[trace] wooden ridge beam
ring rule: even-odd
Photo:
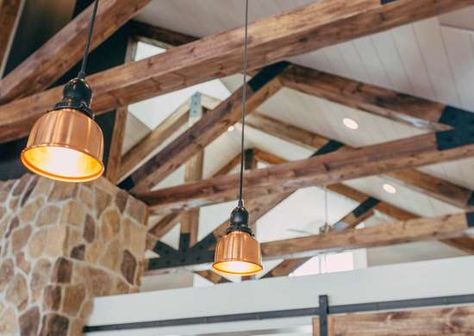
[[[148,160],[145,164],[132,174],[132,179],[134,186],[131,191],[134,193],[151,189],[162,180],[183,164],[191,157],[204,148],[227,130],[229,126],[237,122],[240,118],[241,110],[242,89],[238,89],[228,98],[222,102],[214,109],[210,111],[190,128],[158,153]],[[251,113],[261,104],[278,91],[281,86],[277,78],[280,73],[287,67],[287,63],[282,62],[267,67],[262,70],[247,83],[247,93],[246,112]]]
[[[51,85],[77,63],[82,59],[90,16],[92,12],[92,5],[81,13],[8,75],[0,81],[0,103],[4,104],[15,99],[38,93]],[[130,19],[151,0],[104,0],[100,2],[91,45],[92,50],[98,46]],[[55,103],[51,100],[40,113],[43,113],[52,108]],[[113,106],[109,110],[124,106]],[[37,104],[31,106],[33,110]]]
[[[474,0],[400,0],[388,2],[377,0],[322,0],[285,13],[257,21],[249,26],[249,69],[257,69],[293,56],[392,28],[466,7],[474,4]],[[241,66],[241,57],[243,28],[239,28],[178,47],[170,49],[165,53],[140,61],[118,67],[90,76],[88,80],[94,92],[93,109],[97,114],[212,79],[237,73]],[[53,106],[61,96],[62,88],[55,88],[40,94],[29,96],[0,107],[0,142],[16,139],[26,135],[34,121]],[[80,43],[74,41],[71,46],[60,43],[53,44],[61,53],[76,46],[81,50]],[[108,13],[103,19],[97,21],[105,26],[114,26],[117,19]],[[17,85],[9,85],[0,90],[8,97],[14,97],[10,92]],[[57,70],[59,62],[53,56],[54,65],[50,67]],[[36,81],[38,77],[29,78],[31,82]],[[46,67],[40,66],[41,71],[45,71]],[[58,53],[56,48],[52,54]]]
[[[21,14],[23,4],[25,0],[0,0],[0,78],[2,78],[3,71],[9,54],[10,49]]]
[[[320,235],[276,241],[261,244],[262,254],[265,259],[269,259],[310,256],[318,253],[384,246],[420,241],[445,239],[461,237],[468,231],[473,229],[474,223],[474,213],[463,213],[433,218],[419,218],[406,221],[402,221],[354,230],[350,230],[338,232],[331,232],[324,235]]]
[[[326,335],[320,333],[319,317],[313,319],[313,336],[361,336],[369,335],[386,336],[411,336],[416,335],[420,336],[467,335],[471,335],[474,331],[474,306],[471,305],[467,306],[448,306],[428,308],[379,312],[355,313],[329,315],[327,322],[328,327]]]
[[[330,153],[325,155],[251,171],[245,174],[244,179],[247,197],[254,198],[271,193],[281,193],[290,192],[300,188],[315,185],[323,185],[336,184],[351,179],[387,173],[393,171],[468,157],[474,155],[474,141],[465,130],[456,129],[451,131],[432,133],[370,146],[354,150]],[[152,211],[159,212],[181,211],[185,209],[223,202],[235,199],[238,175],[230,175],[205,180],[195,183],[148,192],[136,196],[151,206]]]

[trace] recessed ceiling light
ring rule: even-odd
[[[359,128],[359,124],[354,120],[350,118],[344,118],[343,121],[344,126],[352,130],[357,130]]]
[[[229,126],[227,130],[229,132],[230,132],[234,131],[235,127],[232,125],[233,126]]]
[[[387,193],[394,194],[398,191],[397,190],[393,185],[386,183],[384,185],[383,183],[383,188]]]

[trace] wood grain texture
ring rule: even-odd
[[[0,0],[0,78],[2,77],[3,71],[9,52],[10,48],[19,19],[21,13],[22,5],[25,0]]]
[[[434,176],[429,175],[417,170],[411,169],[404,169],[399,171],[384,174],[384,176],[406,186],[411,189],[465,210],[474,208],[468,203],[473,191]],[[330,140],[312,132],[299,128],[266,116],[256,113],[251,116],[249,125],[259,130],[287,141],[313,150],[322,146]],[[354,150],[354,147],[346,146],[338,150]],[[263,153],[259,153],[256,155],[263,155]]]
[[[124,143],[128,112],[128,107],[122,107],[116,110],[114,125],[108,158],[106,174],[107,179],[114,184],[119,183],[120,174],[120,170],[122,162],[122,148]],[[136,55],[137,45],[137,41],[129,37],[125,59],[125,63],[133,61]]]
[[[222,134],[226,132],[229,126],[235,124],[240,118],[241,110],[242,90],[238,89],[227,99],[222,102],[214,109],[210,111],[190,128],[158,153],[151,158],[132,175],[134,186],[131,191],[135,193],[151,189],[162,180],[183,164],[190,158],[220,136]],[[280,83],[277,79],[273,79],[255,91],[247,83],[247,93],[246,112],[251,113],[261,104],[278,91],[281,87]]]
[[[384,5],[378,0],[323,0],[282,14],[257,21],[249,26],[249,69],[255,69],[300,54],[437,15],[474,4],[474,0],[399,0]],[[96,113],[100,113],[209,80],[240,72],[243,29],[239,28],[178,47],[169,50],[165,53],[137,62],[115,68],[90,76],[88,80],[95,94],[92,106]],[[61,88],[56,88],[15,101],[0,108],[0,141],[12,140],[26,135],[34,121],[52,106],[61,97]],[[102,21],[105,26],[114,26],[115,22],[109,23],[112,16],[108,14]],[[8,85],[10,89],[2,88],[8,93],[12,86]],[[56,70],[57,64],[51,68]]]
[[[444,104],[433,102],[420,98],[400,93],[387,89],[349,79],[300,66],[291,66],[281,77],[283,85],[290,88],[298,91],[370,113],[375,115],[380,116],[418,128],[430,130],[441,130],[450,128],[445,125],[440,124],[438,121],[445,107]]]
[[[26,96],[40,92],[51,85],[79,61],[83,55],[88,27],[92,9],[92,4],[67,25],[7,76],[0,81],[0,103],[5,103],[17,98]],[[98,46],[124,24],[149,2],[149,0],[102,0],[100,4],[91,44],[91,50]],[[54,104],[52,100],[48,106],[42,112],[48,111]],[[109,109],[118,108],[124,105]]]
[[[199,225],[199,219],[200,209],[196,208],[183,213],[181,216],[181,234],[189,234],[189,247],[193,246],[197,242]],[[192,157],[186,162],[185,166],[184,179],[185,183],[195,182],[201,180],[203,177],[204,151],[202,148]],[[200,93],[199,95],[199,108],[200,112],[193,115],[192,111],[189,112],[188,127],[191,127],[202,118],[202,106],[200,103]]]
[[[193,272],[195,273],[209,281],[215,284],[229,283],[231,281],[227,279],[213,271],[209,270],[205,270],[203,271],[197,271]]]
[[[381,246],[387,246],[418,241],[435,240],[461,237],[468,231],[469,227],[466,218],[466,214],[461,214],[449,215],[436,218],[422,218],[385,224],[367,228],[337,232],[331,232],[324,235],[320,235],[269,242],[261,244],[262,254],[265,259],[312,256],[316,253],[376,247]]]
[[[457,159],[474,155],[474,144],[466,145],[455,148],[440,151],[437,147],[436,134],[427,134],[405,139],[369,146],[355,150],[336,152],[304,160],[296,161],[260,169],[246,173],[244,177],[247,198],[255,198],[272,193],[286,193],[306,186],[336,184],[350,179],[386,173],[392,171]],[[154,212],[181,211],[185,209],[223,202],[235,199],[238,175],[230,175],[205,180],[195,183],[139,194],[138,198],[149,204]]]
[[[355,313],[335,315],[328,316],[328,336],[390,336],[394,335],[401,336],[431,336],[454,335],[461,336],[474,334],[474,306],[470,305],[468,306],[449,306],[419,309],[391,311],[385,312]],[[313,319],[313,336],[319,336],[319,318]]]
[[[324,146],[329,140],[329,139],[298,127],[282,122],[278,120],[258,113],[255,113],[246,119],[246,124],[250,127],[279,138],[289,142],[294,143],[305,148],[313,150]]]

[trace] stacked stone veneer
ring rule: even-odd
[[[60,183],[30,175],[26,175],[19,180],[0,183],[0,335],[45,336],[80,335],[90,313],[94,297],[138,291],[145,249],[147,212],[145,205],[113,186],[104,179],[85,184]]]

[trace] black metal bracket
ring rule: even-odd
[[[320,295],[319,298],[319,324],[320,336],[328,336],[328,321],[329,307],[328,296],[326,295]]]
[[[153,249],[153,251],[160,255],[160,257],[150,259],[148,265],[148,270],[154,270],[161,269],[184,266],[189,266],[204,263],[209,263],[213,261],[214,255],[214,248],[217,241],[217,238],[211,233],[204,238],[199,242],[190,248],[189,245],[190,238],[189,234],[181,234],[179,246],[179,251],[162,242],[158,241]]]

